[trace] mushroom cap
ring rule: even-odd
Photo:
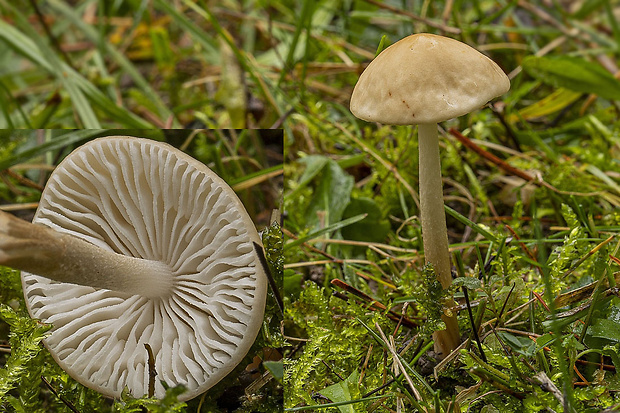
[[[58,364],[76,380],[108,396],[119,397],[126,387],[135,398],[148,394],[149,368],[145,343],[151,346],[155,362],[155,397],[163,397],[165,390],[160,380],[172,387],[183,383],[188,389],[179,399],[187,400],[207,390],[230,372],[245,357],[262,326],[267,286],[266,276],[252,244],[262,242],[253,223],[234,191],[209,168],[170,145],[146,139],[123,137],[107,137],[94,140],[78,148],[65,158],[50,176],[33,221],[85,240],[99,247],[130,256],[163,262],[169,266],[174,287],[167,297],[152,299],[137,295],[58,282],[22,271],[22,281],[28,309],[32,317],[53,325],[52,335],[43,341]]]
[[[510,87],[510,80],[493,61],[473,48],[457,40],[432,34],[421,33],[408,36],[393,44],[381,52],[367,67],[361,75],[353,91],[350,103],[350,110],[356,117],[368,121],[399,125],[408,125],[426,123],[436,123],[466,114],[482,106],[490,100],[508,91]]]

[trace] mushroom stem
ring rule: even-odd
[[[57,281],[111,290],[134,295],[139,295],[152,298],[169,296],[172,286],[172,271],[166,264],[156,261],[126,256],[101,248],[74,236],[61,233],[51,228],[27,222],[7,213],[0,211],[0,265],[11,267]]]
[[[451,271],[451,264],[444,207],[437,124],[418,124],[420,206],[423,242],[425,261],[432,264],[438,280],[444,289],[448,289],[452,282]],[[440,353],[445,357],[458,346],[460,339],[457,320],[455,315],[444,315],[442,318],[446,325],[446,330],[434,332],[435,346],[435,352]]]
[[[451,284],[451,268],[443,196],[437,124],[419,124],[418,128],[419,150],[419,174],[421,218],[425,260],[432,264],[439,281],[446,290]]]

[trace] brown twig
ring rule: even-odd
[[[549,307],[545,302],[542,296],[536,292],[534,291],[532,291],[533,295],[537,298],[535,299],[540,302],[546,310],[547,312],[551,312],[550,308]]]
[[[529,182],[532,181],[537,184],[535,177],[525,172],[510,165],[496,156],[480,147],[474,143],[455,129],[451,128],[449,132],[466,147],[504,170],[510,174],[521,178]]]
[[[584,377],[575,365],[573,365],[573,369],[577,375],[583,381],[580,383],[575,383],[575,385],[590,385],[589,381]]]
[[[41,378],[43,382],[49,390],[65,404],[72,412],[76,413],[80,413],[74,405],[58,392],[46,378],[42,375]]]
[[[157,372],[155,366],[155,361],[152,349],[148,343],[144,343],[148,356],[149,379],[148,388],[148,397],[153,397],[155,392],[155,379]]]
[[[530,259],[538,264],[538,265],[535,266],[538,271],[542,276],[542,270],[540,264],[539,264],[537,259],[534,255],[529,249],[526,244],[520,241],[520,238],[516,232],[509,225],[505,225],[505,228],[507,228],[519,243],[519,244],[523,251],[527,254]]]
[[[33,181],[17,173],[16,173],[10,169],[8,169],[2,172],[2,173],[7,175],[12,178],[16,180],[21,184],[27,187],[29,187],[37,190],[41,192],[43,191],[44,187]]]
[[[450,128],[449,132],[466,147],[489,161],[510,174],[516,176],[534,184],[545,187],[557,193],[566,195],[585,196],[589,197],[601,195],[599,192],[590,192],[586,193],[569,191],[565,191],[559,190],[540,178],[534,177],[526,172],[512,166],[496,156],[477,145],[454,128]]]
[[[556,308],[560,308],[591,298],[592,294],[597,286],[599,281],[595,281],[584,286],[559,295],[555,299],[554,301]],[[616,283],[620,283],[620,272],[614,274],[614,278]],[[602,287],[609,288],[609,282],[606,278],[601,281],[603,282]]]
[[[387,307],[361,291],[353,287],[339,279],[332,279],[331,284],[342,289],[368,303],[368,307],[372,310],[379,311],[384,311],[387,317],[394,322],[399,323],[409,328],[413,328],[418,326],[420,324],[404,316],[399,314],[392,310],[387,309]]]
[[[578,359],[576,361],[575,359],[575,364],[586,365],[595,365],[599,367],[600,369],[608,371],[616,371],[616,367],[614,365],[610,365],[602,363],[596,363],[591,361]]]

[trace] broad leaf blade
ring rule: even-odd
[[[321,170],[319,181],[307,210],[306,215],[308,226],[315,229],[334,224],[342,219],[343,213],[350,200],[350,196],[354,185],[354,178],[347,173],[334,161],[330,159]],[[323,213],[324,221],[318,217]]]
[[[351,375],[344,380],[320,390],[319,393],[328,398],[333,402],[349,402],[353,400],[351,393],[357,393],[357,391],[359,376],[356,369]],[[343,413],[354,413],[357,411],[351,403],[338,406],[338,409]]]
[[[546,83],[556,87],[563,87],[572,90],[584,93],[593,93],[604,98],[614,100],[620,100],[620,81],[616,79],[608,72],[600,66],[587,60],[571,56],[543,57],[529,56],[523,60],[523,67],[526,72],[532,76]]]
[[[358,222],[343,228],[341,233],[345,239],[358,241],[373,242],[384,242],[387,235],[390,229],[390,222],[384,217],[381,209],[373,199],[364,197],[351,199],[342,215],[344,219],[363,214],[367,214],[366,218]]]

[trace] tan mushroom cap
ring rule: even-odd
[[[400,40],[384,50],[372,61],[361,75],[353,91],[350,104],[350,110],[356,117],[368,121],[399,125],[436,123],[463,115],[481,107],[490,100],[507,92],[510,87],[510,80],[493,61],[473,48],[459,41],[450,38],[424,33],[412,35]]]

